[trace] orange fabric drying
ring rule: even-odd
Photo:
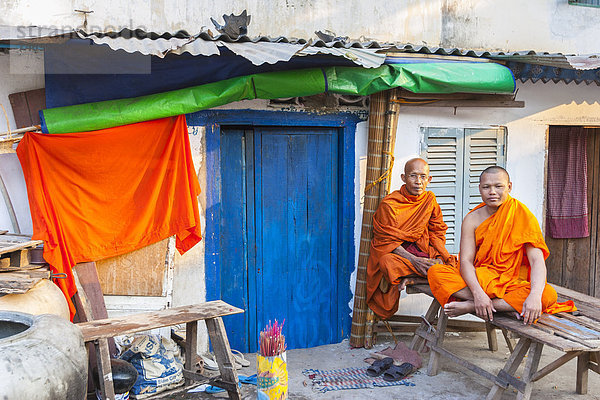
[[[479,283],[485,292],[492,298],[502,298],[517,311],[521,313],[523,304],[530,292],[529,272],[530,267],[525,248],[527,243],[541,250],[545,259],[548,257],[549,253],[537,220],[533,214],[519,200],[509,197],[494,214],[481,223],[475,230],[476,252],[474,263]],[[429,271],[428,278],[432,292],[441,305],[445,305],[452,294],[467,286],[460,274],[459,268],[451,268],[435,264]],[[564,311],[572,311],[576,309],[572,302],[556,303],[558,293],[547,283],[542,294],[542,307],[544,312],[553,313]],[[482,202],[471,212],[484,206]]]
[[[55,273],[66,273],[67,278],[55,281],[66,295],[73,315],[74,309],[70,299],[76,291],[71,269],[76,263],[103,259],[135,250],[173,235],[177,235],[176,247],[182,254],[202,239],[197,199],[200,189],[192,161],[185,117],[180,116],[90,132],[51,135],[26,132],[17,149],[27,186],[33,225],[33,238],[44,241],[44,257]]]
[[[382,318],[387,319],[398,310],[399,291],[392,286],[385,294],[378,288],[383,275],[391,284],[398,284],[403,276],[419,275],[410,262],[406,259],[391,252],[405,242],[414,242],[419,249],[428,254],[430,258],[438,258],[447,263],[455,264],[455,258],[449,254],[445,247],[445,234],[448,226],[444,223],[441,210],[432,192],[425,192],[417,197],[409,194],[403,184],[400,190],[395,191],[384,198],[378,208],[373,218],[373,235],[367,267],[367,303],[372,310]]]

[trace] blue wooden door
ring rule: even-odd
[[[259,331],[271,320],[285,321],[284,331],[289,348],[305,348],[334,342],[341,339],[338,317],[338,248],[339,244],[338,153],[338,131],[332,128],[279,128],[223,129],[221,139],[221,186],[222,190],[221,245],[221,289],[223,299],[246,309],[246,314],[228,322],[227,330],[233,347],[256,351]]]

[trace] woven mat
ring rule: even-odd
[[[328,370],[324,371],[313,369],[306,369],[301,372],[312,381],[313,390],[320,392],[325,392],[338,390],[357,389],[383,387],[404,385],[405,386],[415,386],[415,384],[409,381],[409,377],[398,381],[389,382],[384,380],[381,376],[377,377],[372,377],[366,374],[367,367],[356,367],[336,370]]]

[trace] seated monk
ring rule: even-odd
[[[507,170],[495,166],[485,169],[480,176],[479,190],[484,202],[473,209],[464,219],[461,230],[460,251],[459,257],[460,268],[435,264],[429,271],[428,278],[432,292],[448,316],[453,317],[474,311],[483,320],[492,320],[495,312],[511,312],[526,324],[532,324],[543,312],[550,313],[576,310],[572,302],[558,303],[556,290],[546,283],[546,268],[545,261],[549,253],[536,218],[521,202],[509,196],[512,186]],[[463,301],[449,301],[451,295]]]
[[[380,204],[373,218],[373,235],[367,267],[367,304],[380,318],[387,319],[397,311],[400,292],[404,286],[404,280],[408,275],[426,277],[428,269],[435,263],[456,263],[456,259],[448,253],[445,247],[445,234],[448,226],[443,222],[442,212],[433,193],[425,190],[431,179],[429,172],[429,165],[421,158],[410,159],[406,164],[401,178],[405,184],[398,190],[385,197]]]

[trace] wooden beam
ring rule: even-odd
[[[536,381],[544,377],[566,363],[567,362],[583,353],[583,351],[574,351],[572,352],[568,352],[554,361],[547,365],[543,368],[535,373],[532,377],[531,380],[535,382]]]
[[[499,101],[489,100],[433,100],[431,101],[427,101],[403,102],[401,103],[403,107],[409,106],[430,107],[479,107],[502,108],[525,108],[525,102],[523,101],[497,100]]]

